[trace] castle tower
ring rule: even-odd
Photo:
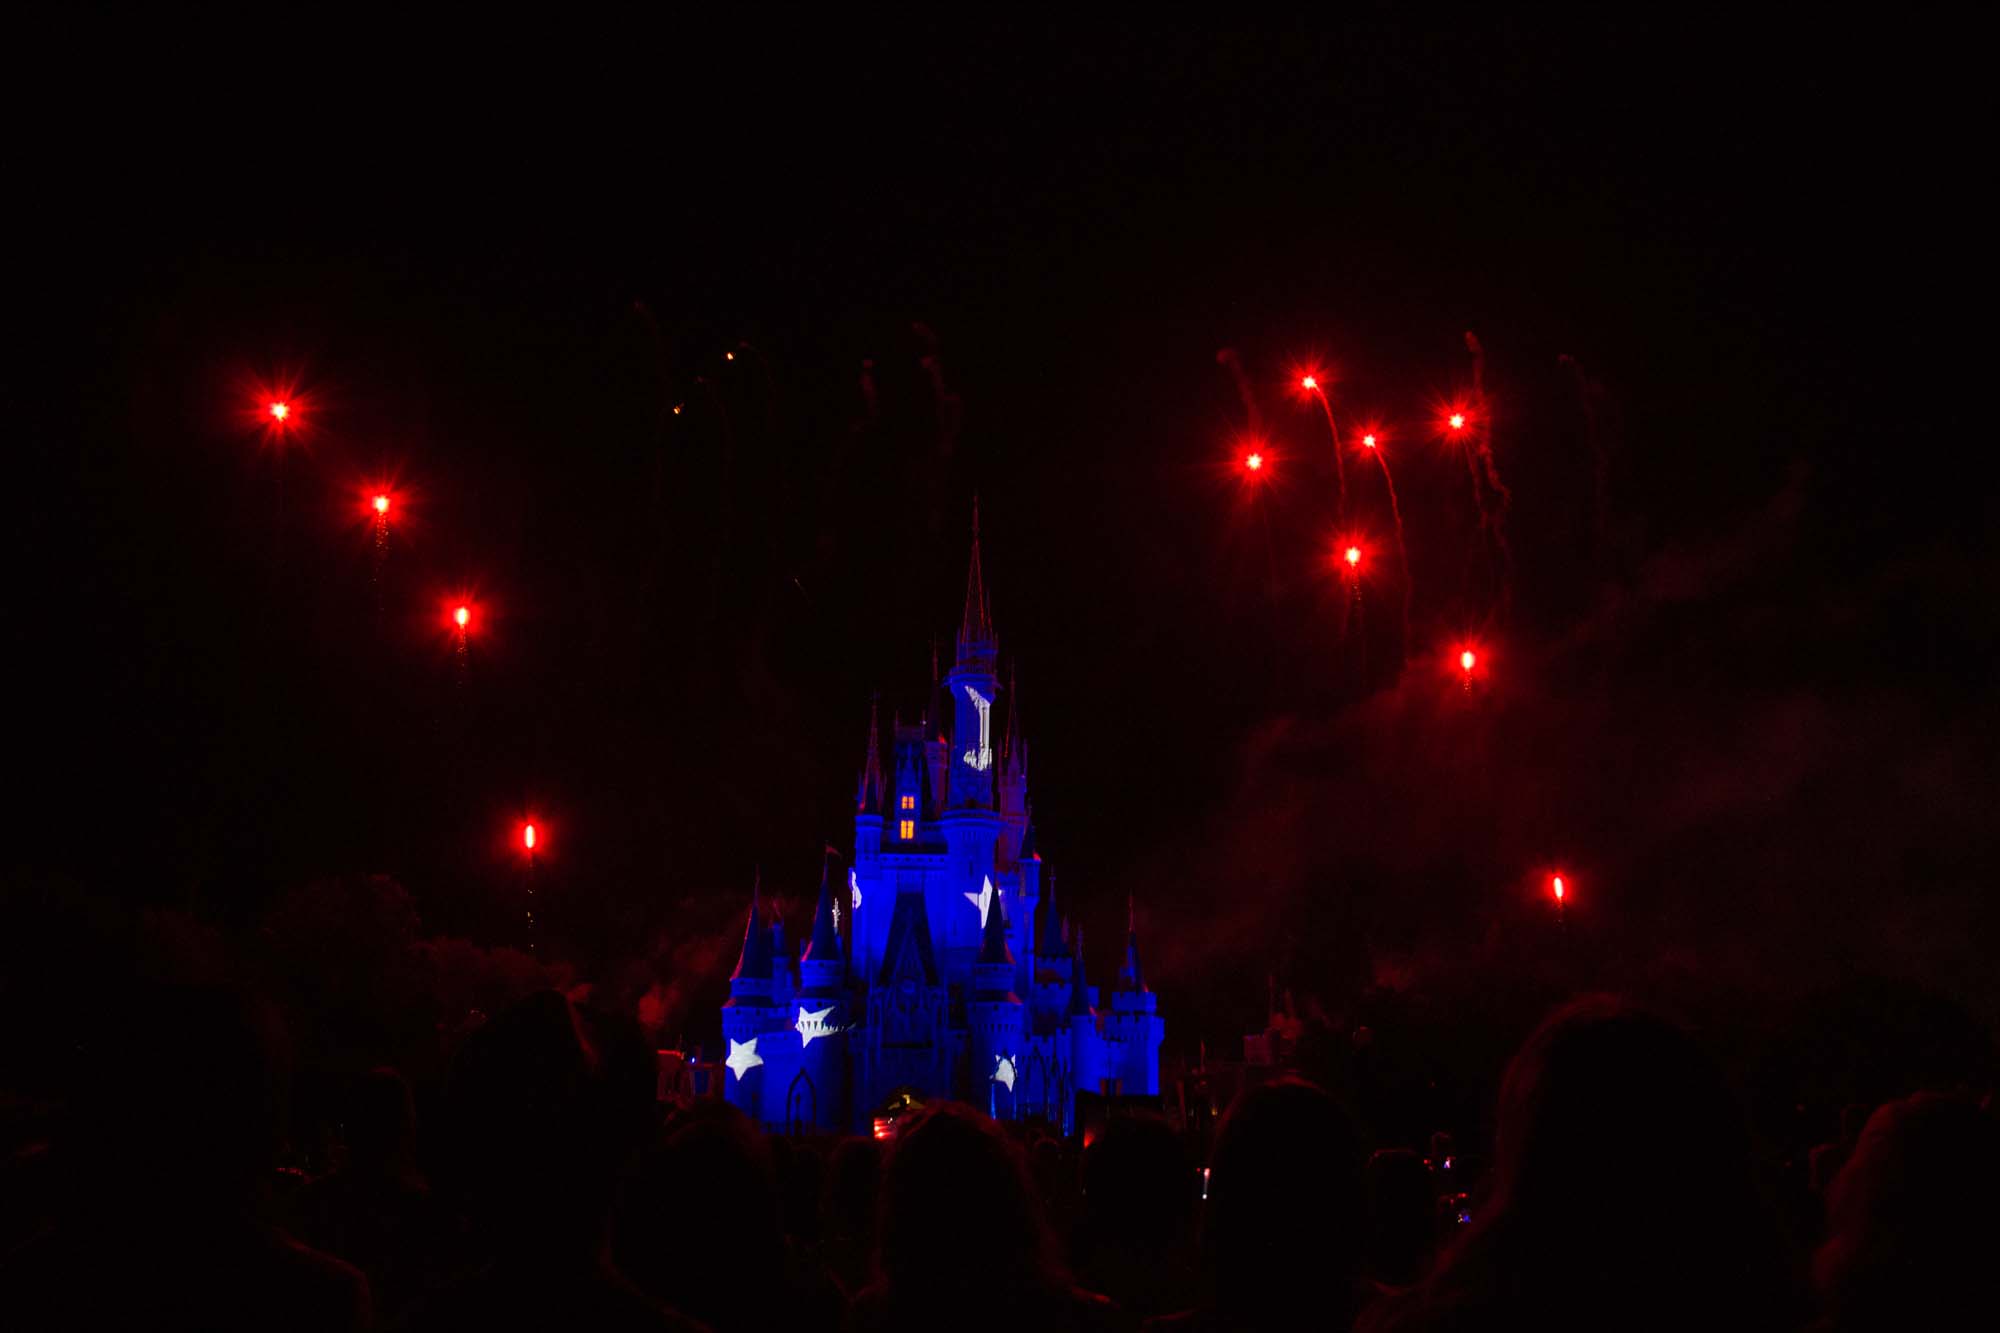
[[[800,963],[800,990],[794,1001],[793,1025],[800,1042],[799,1066],[804,1078],[790,1095],[786,1121],[810,1123],[822,1129],[843,1130],[850,1123],[848,1035],[851,1019],[840,940],[834,919],[833,867],[829,856],[823,866],[811,937]]]
[[[773,1024],[771,938],[762,921],[760,876],[754,888],[738,963],[729,980],[730,997],[723,1008],[722,1024],[725,1041],[726,1099],[755,1119],[762,1120],[763,1055],[758,1048]]]
[[[1111,1012],[1104,1018],[1102,1029],[1107,1048],[1107,1060],[1112,1066],[1105,1075],[1119,1079],[1121,1091],[1127,1095],[1157,1095],[1159,1091],[1159,1049],[1164,1037],[1164,1021],[1156,1012],[1156,996],[1145,984],[1138,953],[1135,902],[1128,898],[1128,930],[1126,956],[1112,998]]]
[[[957,638],[957,658],[943,682],[955,708],[946,799],[939,821],[952,874],[965,885],[959,892],[976,901],[996,870],[996,851],[1004,821],[995,804],[996,741],[993,709],[1000,693],[997,678],[997,638],[992,623],[982,574],[976,501],[964,614]],[[946,900],[948,915],[937,921],[948,970],[956,976],[978,951],[987,912],[982,905],[972,914]]]

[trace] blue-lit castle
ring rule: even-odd
[[[1040,1116],[1067,1132],[1073,1127],[1077,1092],[1157,1096],[1164,1025],[1143,976],[1129,908],[1125,957],[1107,1006],[1086,979],[1082,932],[1063,921],[1035,844],[1027,788],[1027,751],[1011,696],[1004,699],[997,673],[998,646],[982,576],[975,511],[970,570],[955,662],[929,697],[944,719],[895,726],[886,765],[878,716],[873,710],[856,803],[851,871],[823,873],[809,940],[795,958],[782,922],[771,922],[754,892],[739,959],[722,1012],[728,1099],[768,1127],[866,1132],[877,1113],[913,1097],[966,1099],[1004,1120]]]

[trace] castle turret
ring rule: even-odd
[[[1005,822],[994,801],[995,756],[994,707],[1000,693],[996,676],[997,644],[982,576],[977,505],[975,501],[965,610],[957,641],[957,657],[944,682],[954,707],[947,800],[938,824],[946,841],[951,876],[965,885],[961,892],[976,900],[998,867],[997,850]],[[938,922],[950,969],[956,976],[978,950],[986,911],[982,905],[975,916],[957,908]]]
[[[1100,1027],[1106,1043],[1107,1076],[1118,1078],[1121,1091],[1128,1095],[1157,1095],[1159,1091],[1159,1049],[1164,1037],[1164,1020],[1156,1013],[1156,997],[1145,984],[1138,953],[1135,902],[1128,897],[1128,930],[1126,956],[1112,998],[1111,1012],[1105,1016]]]
[[[788,1098],[787,1123],[802,1119],[824,1129],[844,1129],[850,1122],[848,1033],[852,1023],[845,985],[841,943],[834,919],[833,871],[829,855],[823,866],[811,937],[800,963],[801,987],[794,1003],[793,1025],[799,1040],[799,1067],[803,1078],[796,1082]]]
[[[1072,933],[1072,970],[1067,1013],[1072,1088],[1076,1091],[1098,1092],[1102,1078],[1102,1043],[1098,1029],[1098,1019],[1093,1007],[1091,991],[1086,979],[1086,959],[1083,930],[1079,925]]]
[[[760,1041],[773,1024],[771,936],[761,920],[761,878],[755,883],[738,962],[729,980],[730,997],[723,1008],[722,1021],[728,1071],[726,1090],[728,1100],[754,1118],[761,1119],[762,1055],[757,1049]]]

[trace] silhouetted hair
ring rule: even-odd
[[[1528,1039],[1509,1066],[1501,1093],[1493,1187],[1470,1230],[1409,1302],[1380,1323],[1393,1328],[1456,1326],[1459,1319],[1536,1324],[1544,1328],[1681,1326],[1721,1314],[1746,1327],[1790,1326],[1782,1251],[1751,1180],[1748,1140],[1736,1105],[1718,1069],[1690,1036],[1676,1025],[1610,996],[1579,1000],[1553,1013]]]
[[[1220,1124],[1210,1163],[1209,1198],[1202,1231],[1211,1306],[1229,1317],[1261,1326],[1278,1323],[1287,1310],[1314,1309],[1333,1326],[1352,1311],[1360,1245],[1360,1155],[1355,1125],[1335,1100],[1317,1085],[1290,1076],[1262,1085],[1239,1096]]]
[[[1429,1168],[1422,1157],[1411,1150],[1395,1149],[1374,1152],[1363,1172],[1369,1273],[1377,1281],[1394,1286],[1408,1286],[1421,1278],[1427,1269],[1436,1240],[1436,1193]]]
[[[907,1121],[888,1153],[880,1205],[877,1266],[892,1291],[961,1290],[976,1276],[997,1288],[1020,1284],[1047,1285],[1058,1278],[1051,1239],[1028,1176],[1022,1152],[990,1118],[956,1102],[930,1105]]]
[[[1992,1308],[1990,1267],[2000,1252],[2000,1224],[1994,1217],[1996,1191],[2000,1191],[2000,1134],[1992,1120],[1969,1101],[1935,1094],[1922,1094],[1881,1106],[1867,1122],[1854,1152],[1830,1189],[1828,1237],[1815,1258],[1814,1276],[1828,1320],[1835,1329],[1963,1327],[1969,1311]]]

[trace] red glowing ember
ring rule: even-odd
[[[1315,390],[1319,387],[1315,375],[1307,374],[1301,378],[1301,387],[1307,390]]]
[[[276,422],[283,423],[288,419],[291,409],[289,403],[284,401],[273,401],[268,406],[268,413]]]
[[[1263,468],[1265,460],[1261,452],[1252,452],[1245,457],[1244,462],[1246,469],[1253,472],[1259,471]]]
[[[470,614],[469,606],[461,605],[452,612],[452,618],[457,627],[462,630],[469,626]]]
[[[524,849],[530,852],[535,850],[537,843],[537,831],[535,823],[529,822],[524,825],[522,832],[522,838]]]
[[[1358,567],[1362,557],[1362,550],[1357,546],[1350,545],[1344,550],[1343,557],[1350,568]]]
[[[389,495],[385,493],[379,493],[372,498],[371,506],[377,515],[386,516],[391,504]]]
[[[1364,434],[1362,441],[1365,447],[1372,449],[1377,448],[1377,437],[1373,432]]]
[[[1456,430],[1464,429],[1466,419],[1463,413],[1452,413],[1448,419],[1448,423],[1451,429]]]
[[[1563,877],[1559,874],[1552,876],[1551,885],[1553,894],[1558,903],[1562,902],[1565,896],[1565,882]]]
[[[1459,655],[1459,664],[1464,672],[1469,673],[1473,670],[1477,660],[1473,650],[1465,649]]]

